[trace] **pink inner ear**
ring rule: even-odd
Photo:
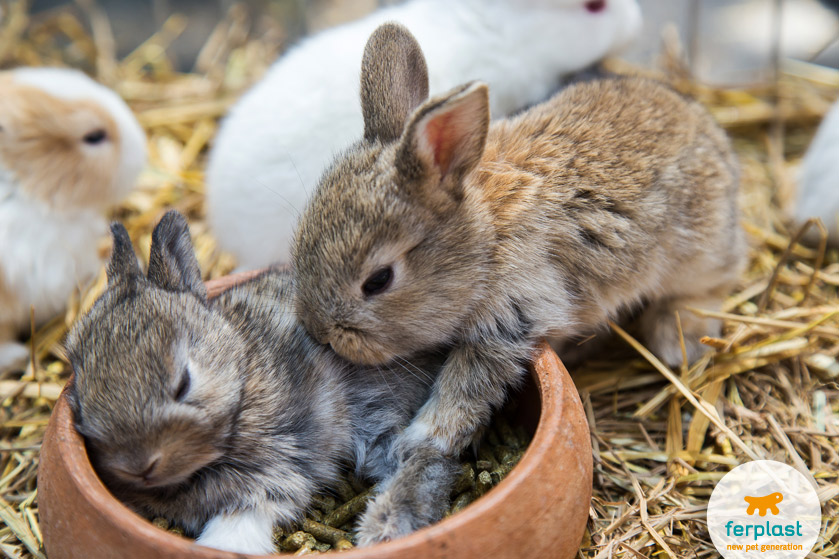
[[[441,176],[445,176],[448,171],[456,145],[457,135],[452,133],[452,122],[455,116],[450,113],[444,113],[431,119],[427,124],[425,128],[425,136],[434,156],[434,163],[440,170]]]

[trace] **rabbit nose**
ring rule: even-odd
[[[311,336],[319,343],[323,345],[328,345],[330,341],[329,329],[323,326],[317,325],[311,325],[307,327],[307,329]]]
[[[161,457],[159,453],[157,453],[148,460],[146,468],[137,476],[140,477],[145,481],[149,481],[153,476],[157,467],[160,463]]]

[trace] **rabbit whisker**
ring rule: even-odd
[[[413,370],[413,373],[416,378],[423,379],[429,382],[434,382],[434,377],[420,367],[415,365],[406,359],[398,356],[394,356],[394,361],[407,371],[410,372]],[[408,369],[409,366],[411,370]]]

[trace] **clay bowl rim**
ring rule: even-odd
[[[379,554],[418,551],[425,542],[439,534],[455,531],[485,515],[491,510],[504,504],[522,483],[540,468],[547,454],[567,430],[563,429],[561,420],[565,417],[563,391],[576,390],[564,366],[550,347],[544,342],[539,345],[530,367],[540,398],[539,420],[532,439],[520,461],[500,483],[479,499],[455,514],[405,537],[366,548],[357,548],[341,552],[341,557],[348,559],[372,558]],[[191,559],[240,559],[244,557],[257,557],[268,559],[279,555],[255,555],[219,550],[198,545],[193,540],[168,533],[131,510],[108,491],[91,466],[82,437],[72,425],[72,415],[63,392],[54,410],[57,422],[57,450],[68,476],[79,492],[90,504],[112,519],[111,524],[155,547],[182,554]],[[212,298],[226,289],[257,274],[245,273],[208,282],[207,289]]]

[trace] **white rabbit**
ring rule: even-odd
[[[491,86],[490,106],[493,116],[503,116],[548,97],[568,74],[586,68],[627,43],[640,29],[641,14],[636,0],[412,0],[402,5],[380,10],[363,19],[327,31],[306,40],[275,63],[263,80],[242,98],[223,123],[210,157],[207,172],[207,207],[209,223],[222,248],[234,254],[241,268],[255,268],[289,260],[290,242],[299,216],[321,173],[335,154],[356,140],[362,134],[363,122],[358,100],[360,60],[367,38],[381,23],[391,20],[405,24],[417,38],[428,60],[431,94],[439,93],[471,79],[480,79]]]
[[[126,196],[146,161],[145,135],[127,105],[113,92],[78,71],[54,68],[22,68],[0,73],[0,239],[0,371],[26,357],[26,348],[14,341],[18,333],[30,324],[30,306],[34,307],[36,322],[43,322],[61,311],[74,289],[93,278],[101,266],[96,242],[108,232],[104,211]]]
[[[839,246],[839,102],[837,102],[824,118],[803,160],[799,178],[799,186],[794,214],[797,221],[802,223],[811,217],[819,217],[828,229],[829,234],[828,241],[833,246]],[[819,239],[816,228],[810,228],[807,239],[814,243]]]

